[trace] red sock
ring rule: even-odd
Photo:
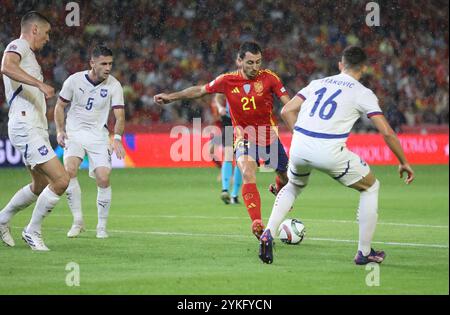
[[[259,192],[255,183],[250,183],[248,184],[243,184],[242,189],[242,193],[243,199],[250,217],[252,221],[256,220],[257,219],[261,220],[261,201]]]
[[[285,182],[284,184],[278,175],[276,177],[276,184],[277,192],[279,192],[286,184]]]

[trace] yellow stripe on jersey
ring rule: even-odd
[[[265,69],[261,71],[269,74],[270,74],[275,77],[278,81],[282,81],[281,80],[278,76],[277,74],[276,74],[272,71],[268,69]]]
[[[239,73],[237,70],[236,71],[228,72],[221,75],[221,77],[223,76],[238,75]]]

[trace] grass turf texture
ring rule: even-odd
[[[101,240],[95,238],[95,228],[97,221],[95,182],[88,177],[86,171],[80,171],[79,180],[81,185],[85,220],[88,231],[75,240],[66,237],[72,218],[64,197],[44,222],[43,235],[50,252],[33,252],[20,238],[21,229],[28,223],[32,208],[20,212],[11,223],[16,245],[13,249],[0,245],[0,294],[289,294],[449,294],[448,205],[448,166],[416,166],[417,180],[408,187],[398,177],[395,166],[371,167],[381,182],[379,221],[374,241],[382,242],[373,246],[387,252],[387,259],[380,267],[380,286],[366,286],[366,278],[372,270],[354,265],[352,260],[357,249],[358,229],[355,218],[359,197],[358,193],[345,188],[319,172],[313,172],[308,187],[296,202],[293,212],[288,216],[301,219],[306,226],[307,236],[301,245],[295,246],[276,243],[274,264],[263,265],[257,257],[258,243],[250,231],[250,221],[243,205],[224,205],[220,199],[220,183],[216,182],[217,169],[113,169],[112,178],[113,198],[108,227],[110,238]],[[28,173],[23,169],[0,169],[0,206],[3,207],[17,190],[28,182]],[[259,173],[257,177],[262,200],[264,222],[268,221],[274,198],[266,189],[273,178],[273,173]],[[80,286],[70,287],[66,285],[66,266],[70,261],[80,265]]]

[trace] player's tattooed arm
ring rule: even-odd
[[[295,97],[285,104],[281,111],[281,116],[283,120],[291,131],[294,129],[296,120],[303,102],[303,99],[297,96],[295,96]],[[282,98],[283,99],[284,95]]]
[[[158,94],[154,96],[154,101],[159,105],[167,104],[178,100],[185,99],[193,99],[198,98],[203,96],[208,93],[207,92],[205,86],[199,86],[194,86],[190,87],[178,92],[170,93],[171,94],[164,93]]]

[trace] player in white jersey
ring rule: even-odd
[[[107,127],[107,119],[112,108],[116,119],[114,131],[113,149],[120,160],[126,155],[121,140],[124,129],[125,120],[123,90],[120,82],[110,74],[113,61],[112,51],[104,46],[97,46],[92,51],[90,63],[91,70],[78,72],[70,76],[63,84],[55,109],[55,120],[57,131],[57,141],[64,149],[64,161],[65,167],[70,177],[70,182],[67,191],[68,203],[74,218],[73,224],[67,235],[69,237],[77,237],[84,229],[81,201],[81,191],[77,177],[77,172],[86,153],[89,160],[89,175],[96,180],[98,192],[97,197],[98,222],[97,229],[97,238],[107,238],[106,226],[111,202],[112,191],[110,186],[111,158],[112,152],[109,139],[109,133]],[[66,126],[64,119],[64,110],[70,102],[70,108],[67,113]]]
[[[32,11],[23,16],[21,23],[21,33],[20,38],[13,41],[6,47],[2,60],[1,70],[3,78],[7,100],[10,107],[9,113],[8,132],[10,140],[16,149],[21,152],[25,164],[31,175],[32,183],[19,190],[0,213],[0,239],[9,246],[16,245],[9,230],[9,222],[17,212],[36,202],[30,223],[22,232],[22,237],[33,250],[47,251],[48,249],[42,240],[41,227],[42,221],[54,207],[68,186],[69,178],[62,165],[56,156],[49,142],[48,127],[46,116],[46,98],[54,97],[54,89],[43,82],[42,70],[35,57],[35,51],[41,50],[49,40],[50,22],[42,15],[37,12]]]
[[[344,50],[342,60],[338,63],[341,74],[313,81],[298,93],[282,110],[282,117],[290,129],[294,131],[290,152],[289,174],[289,182],[278,194],[266,229],[261,237],[259,257],[264,263],[273,263],[272,242],[282,221],[300,193],[306,186],[312,170],[317,169],[329,175],[342,184],[360,192],[360,199],[357,217],[359,224],[359,239],[358,250],[354,260],[355,264],[366,264],[372,262],[381,263],[385,257],[385,252],[372,249],[371,244],[378,217],[378,193],[380,184],[371,171],[368,165],[357,155],[346,148],[346,140],[356,120],[362,115],[367,115],[384,138],[385,142],[399,160],[399,174],[407,173],[406,185],[414,180],[414,173],[405,156],[404,152],[396,135],[385,118],[378,104],[378,99],[372,91],[361,84],[359,80],[366,69],[365,63],[367,59],[365,52],[359,47],[351,46]]]

